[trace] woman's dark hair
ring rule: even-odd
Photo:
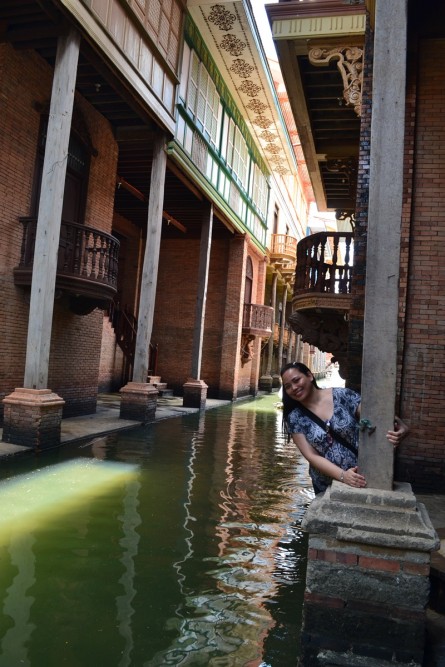
[[[289,415],[294,408],[300,406],[299,402],[289,396],[283,387],[282,392],[283,414],[283,431],[288,434],[288,440],[290,437],[287,427],[287,420]],[[286,371],[292,368],[297,370],[306,376],[313,374],[306,365],[300,362],[292,362],[283,366],[280,372],[281,378]],[[319,388],[314,377],[313,376],[312,383],[315,388]]]

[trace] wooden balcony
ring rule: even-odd
[[[349,312],[352,299],[351,288],[353,261],[353,232],[320,232],[307,237],[298,243],[297,252],[297,265],[292,304],[292,313],[288,319],[294,331],[302,336],[302,340],[325,352],[332,353],[338,361],[342,362],[346,358],[347,350]]]
[[[296,261],[297,246],[297,242],[296,238],[283,234],[272,234],[270,248],[269,252],[271,261],[274,262],[287,263]]]
[[[283,234],[272,234],[268,253],[270,262],[280,273],[282,278],[287,284],[292,285],[294,280],[295,273],[297,246],[297,240],[293,237]]]
[[[272,333],[273,327],[274,309],[268,306],[257,304],[244,304],[242,331],[243,335],[265,337],[269,337]]]
[[[56,280],[56,289],[82,300],[86,309],[91,311],[95,307],[106,307],[113,298],[117,290],[117,282],[119,241],[109,234],[87,226],[62,221],[59,245]],[[31,286],[37,220],[33,218],[21,218],[20,221],[23,225],[23,236],[20,261],[19,266],[14,269],[14,281],[16,285],[25,286]]]
[[[297,254],[297,265],[293,297],[293,310],[321,307],[348,311],[350,303],[352,269],[353,241],[353,232],[320,232],[305,238],[298,243]]]

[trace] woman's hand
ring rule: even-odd
[[[405,438],[409,431],[408,427],[400,418],[396,416],[394,420],[394,430],[389,430],[387,433],[387,438],[390,443],[395,447],[399,445],[402,439]]]
[[[343,472],[343,483],[344,483],[352,487],[359,488],[363,488],[367,485],[365,477],[358,472],[357,466],[349,469]]]

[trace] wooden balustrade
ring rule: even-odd
[[[249,334],[263,337],[272,335],[274,312],[273,307],[257,304],[244,304],[243,319],[242,329],[244,334]]]
[[[56,287],[80,295],[101,300],[110,300],[117,291],[117,284],[119,241],[109,234],[84,225],[62,221],[61,226],[57,265]],[[31,285],[37,222],[35,218],[20,218],[23,225],[23,234],[20,263],[14,271],[15,283],[21,285]]]
[[[298,295],[309,291],[321,293],[344,294],[351,294],[351,279],[353,260],[353,232],[320,232],[302,239],[297,245],[297,261],[296,276],[294,288],[294,295]]]
[[[294,237],[284,234],[272,234],[271,239],[270,252],[271,256],[286,259],[295,260],[297,249],[297,241]]]

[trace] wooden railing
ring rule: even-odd
[[[351,290],[351,284],[353,244],[353,232],[319,232],[303,239],[297,245],[297,259],[296,278],[294,288],[294,295],[309,291],[322,293],[349,294]]]
[[[112,301],[109,306],[108,311],[109,318],[114,330],[117,344],[123,352],[125,361],[122,376],[122,383],[125,384],[132,378],[137,332],[137,321],[134,315],[126,308],[122,309],[116,301]],[[149,348],[149,366],[148,375],[157,375],[158,349],[158,344],[150,343]]]
[[[297,242],[296,238],[288,235],[282,234],[271,234],[271,240],[270,253],[271,255],[283,258],[291,259],[291,260],[296,258],[297,246]]]
[[[62,221],[61,226],[57,265],[56,287],[92,298],[105,299],[111,299],[117,291],[117,284],[119,241],[111,235],[93,228],[75,223],[70,223]],[[37,220],[33,218],[21,218],[20,221],[23,225],[23,238],[22,242],[20,264],[14,271],[15,284],[30,285],[34,255]]]
[[[273,327],[274,309],[268,306],[257,304],[244,304],[243,319],[243,333],[260,336],[268,336],[272,334]]]

